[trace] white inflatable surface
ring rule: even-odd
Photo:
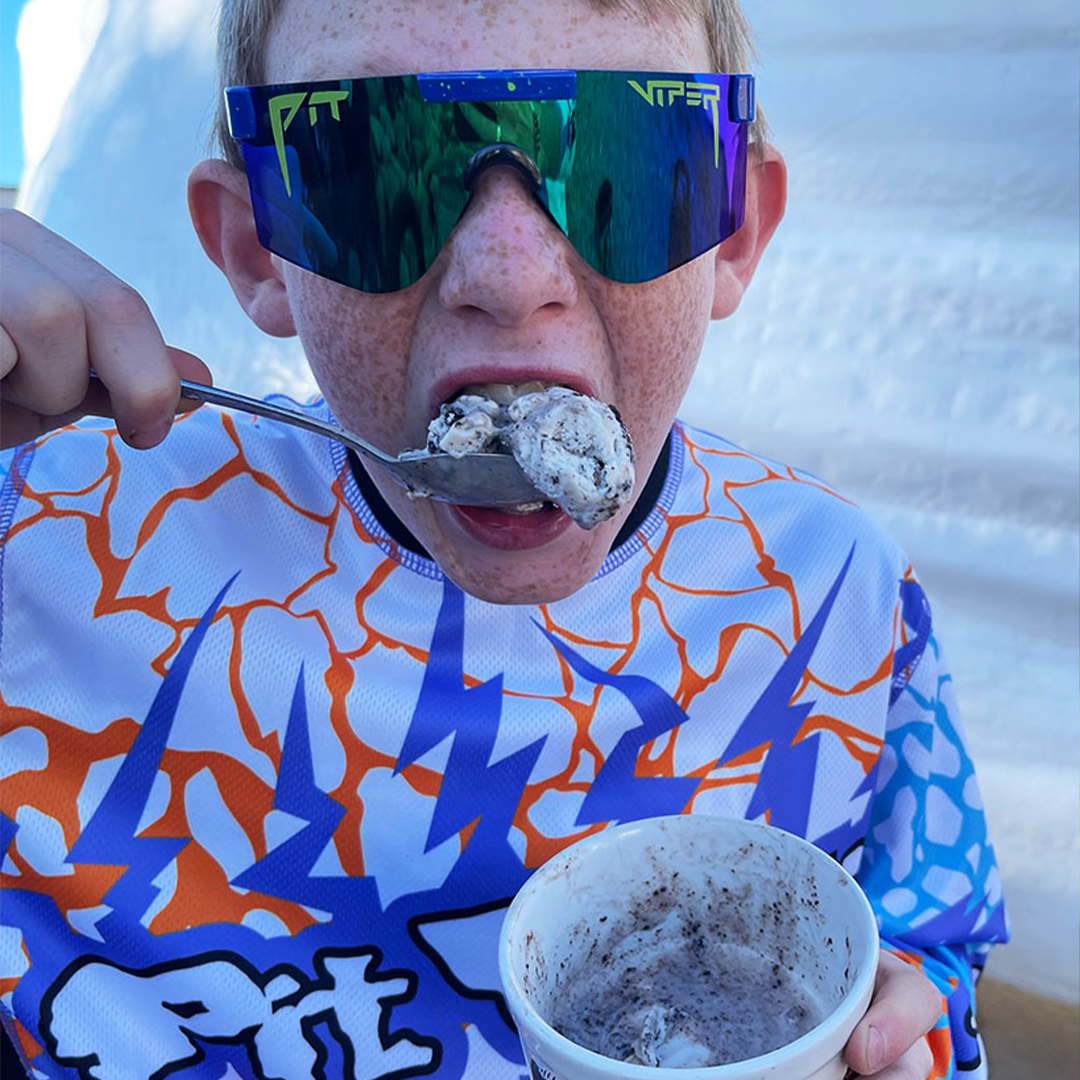
[[[1015,942],[990,960],[993,975],[1069,1001],[1080,1000],[1079,853],[1080,529],[1078,107],[1080,15],[1070,0],[909,1],[899,6],[840,0],[814,5],[746,0],[761,52],[759,93],[791,170],[789,212],[737,317],[713,328],[684,414],[754,450],[810,469],[861,502],[905,546],[928,590],[954,671],[1010,907]],[[186,171],[205,151],[213,102],[212,45],[213,0],[29,0],[20,28],[28,167],[19,205],[85,249],[143,292],[170,342],[203,356],[221,384],[257,394],[283,390],[301,397],[315,388],[296,342],[267,339],[250,325],[197,244],[185,214]]]

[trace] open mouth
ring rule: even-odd
[[[515,400],[530,394],[540,394],[554,386],[563,384],[541,380],[532,380],[515,384],[494,382],[471,384],[462,387],[441,405],[438,416],[429,425],[427,448],[430,453],[444,452],[454,456],[478,452],[512,454],[512,449],[504,435],[512,423],[507,414],[507,409]],[[554,502],[546,499],[499,507],[497,512],[524,516],[559,510]]]
[[[486,547],[507,551],[524,551],[543,546],[574,526],[572,519],[553,503],[545,502],[539,511],[519,515],[504,507],[467,506],[458,504],[447,504],[449,511],[466,534]]]
[[[524,473],[545,498],[492,512],[528,518],[558,508],[587,531],[613,516],[631,497],[634,485],[634,454],[628,433],[614,408],[561,382],[532,380],[517,384],[488,382],[462,386],[443,402],[428,428],[427,448],[430,453],[443,453],[457,457],[480,452],[511,453]]]

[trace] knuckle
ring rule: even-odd
[[[23,322],[28,332],[35,337],[52,336],[59,332],[74,330],[82,324],[83,312],[78,300],[72,292],[60,284],[38,287],[25,302],[25,306],[20,319],[17,313],[15,322]]]
[[[929,1025],[933,1026],[940,1014],[943,1006],[941,995],[937,988],[923,975],[920,988],[926,1013],[930,1018]]]
[[[123,282],[112,280],[100,284],[90,289],[89,306],[101,317],[111,323],[124,327],[136,326],[149,318],[149,310],[144,300],[135,289]]]

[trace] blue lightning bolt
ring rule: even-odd
[[[182,646],[161,685],[134,742],[94,814],[66,858],[65,862],[98,865],[127,865],[128,869],[102,899],[115,910],[96,924],[104,937],[114,925],[121,934],[134,913],[135,919],[151,905],[160,890],[150,883],[188,843],[190,838],[136,838],[136,831],[150,794],[191,667],[214,616],[237,575],[233,576],[221,589]]]
[[[360,910],[378,911],[378,898],[374,878],[311,877],[310,872],[333,835],[344,813],[341,805],[317,787],[314,776],[304,684],[304,669],[301,665],[295,686],[282,749],[281,761],[273,803],[273,807],[309,823],[237,876],[230,884],[302,904],[335,914],[356,916]]]
[[[588,792],[577,817],[576,825],[613,821],[627,821],[678,813],[683,809],[698,787],[698,780],[690,778],[644,778],[635,776],[635,767],[641,749],[648,743],[686,721],[687,715],[664,689],[644,676],[612,674],[597,667],[537,623],[539,627],[560,654],[578,674],[594,683],[613,687],[627,699],[641,720],[641,724],[623,733],[604,763]]]
[[[920,585],[916,581],[907,580],[900,583],[903,622],[915,630],[914,636],[897,650],[894,656],[889,706],[893,705],[908,684],[910,672],[919,662],[929,641],[932,624],[932,616],[928,601]]]
[[[895,652],[893,659],[889,706],[893,705],[908,684],[910,672],[921,659],[929,641],[932,623],[930,606],[921,587],[916,581],[901,581],[899,586],[903,621],[915,631],[912,638]],[[828,852],[842,862],[853,848],[861,843],[868,827],[872,810],[872,799],[868,799],[860,818],[852,818],[814,840],[815,845]],[[852,794],[850,803],[864,795],[874,796],[880,765],[880,756],[863,781]],[[932,744],[933,726],[929,723],[911,724],[911,733],[930,751]]]
[[[820,607],[769,684],[755,703],[720,756],[722,764],[766,743],[770,745],[756,788],[745,815],[750,821],[769,809],[771,824],[803,836],[806,830],[815,775],[820,735],[815,734],[794,744],[795,737],[816,702],[790,703],[807,668],[852,561],[855,549],[853,544],[846,560]]]
[[[880,756],[870,770],[851,795],[849,803],[853,803],[863,795],[870,795],[861,815],[857,818],[853,817],[813,840],[814,844],[843,864],[852,851],[863,844],[870,819],[873,806],[872,796],[875,792],[880,763]]]
[[[18,824],[4,814],[0,813],[0,860],[3,860],[7,855],[11,844],[18,830]]]
[[[424,849],[429,851],[479,818],[480,821],[468,847],[477,853],[490,845],[506,845],[506,839],[516,808],[546,739],[542,737],[492,765],[491,757],[498,733],[502,704],[502,674],[472,689],[463,686],[464,593],[447,579],[418,700],[396,766],[395,773],[413,763],[448,737],[454,737]]]

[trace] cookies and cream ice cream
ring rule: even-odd
[[[537,489],[585,529],[590,529],[613,516],[631,497],[634,486],[634,454],[629,435],[612,407],[566,387],[531,383],[515,387],[494,384],[469,388],[442,407],[428,429],[427,451],[458,456],[476,452],[510,452]],[[542,502],[516,507],[521,514],[541,508]]]
[[[503,922],[498,955],[501,983],[532,1076],[578,1078],[648,1076],[644,1067],[702,1069],[759,1059],[734,1073],[788,1080],[841,1077],[847,1071],[842,1051],[871,1000],[878,965],[879,930],[873,909],[856,881],[824,851],[790,833],[759,823],[696,813],[640,818],[581,838],[537,869],[512,901]],[[594,1055],[612,1059],[606,1068]]]
[[[501,428],[505,424],[503,406],[479,393],[464,393],[441,407],[439,415],[429,424],[427,448],[430,453],[442,452],[458,457],[471,453],[496,449]]]
[[[769,1052],[794,1041],[815,1026],[824,1016],[820,1006],[784,965],[747,947],[716,940],[706,927],[675,907],[666,911],[639,906],[622,926],[617,925],[577,970],[570,971],[563,992],[553,1001],[551,1026],[577,1044],[614,1059],[647,1066],[701,1068],[740,1061]]]

